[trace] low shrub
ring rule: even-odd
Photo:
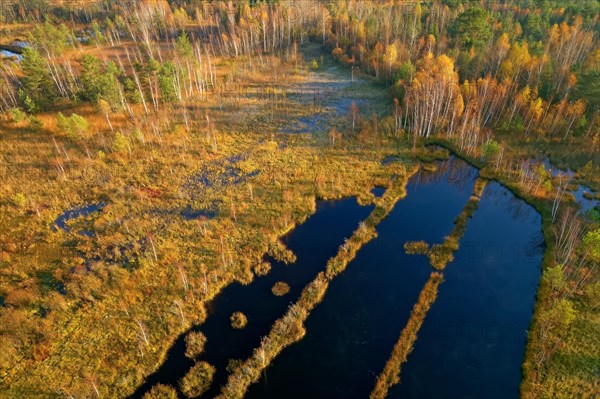
[[[177,392],[172,386],[160,384],[156,384],[143,396],[143,399],[177,399],[178,397]]]
[[[427,254],[427,253],[429,249],[429,244],[424,241],[409,241],[404,244],[404,248],[406,253],[409,254]]]
[[[13,197],[12,201],[15,206],[19,208],[24,208],[27,203],[27,199],[25,195],[22,193],[16,193]]]
[[[289,293],[290,289],[290,287],[287,283],[280,281],[279,281],[275,283],[271,289],[272,293],[276,296],[283,296]]]
[[[268,250],[268,254],[276,260],[283,263],[288,264],[294,263],[296,260],[296,256],[290,249],[286,247],[284,243],[279,240],[277,240],[270,243]]]
[[[27,118],[27,114],[20,109],[18,108],[13,108],[11,111],[11,118],[13,122],[18,123],[22,122],[23,121]]]
[[[230,318],[231,326],[235,329],[243,329],[247,324],[247,319],[244,313],[237,311],[232,314]]]
[[[205,335],[201,332],[195,332],[191,331],[185,338],[186,348],[185,356],[189,358],[195,358],[199,356],[203,352],[206,343],[206,339]]]
[[[443,244],[434,244],[428,253],[431,265],[436,269],[443,270],[447,264],[451,262],[454,258],[453,251],[450,247]]]
[[[443,281],[443,277],[441,273],[433,272],[423,288],[416,303],[411,312],[409,319],[393,349],[392,353],[384,368],[378,377],[374,388],[370,395],[370,399],[381,399],[386,397],[390,387],[396,384],[400,381],[399,376],[402,364],[407,361],[409,355],[417,338],[418,333],[431,306],[437,298],[439,284]]]
[[[195,364],[179,382],[179,387],[186,397],[191,398],[195,398],[200,396],[207,391],[211,384],[216,370],[213,366],[206,362],[202,361]]]
[[[29,124],[32,129],[37,130],[41,129],[43,126],[43,122],[38,118],[34,116],[30,116],[29,119]]]
[[[262,262],[256,265],[255,265],[253,269],[254,273],[258,276],[264,276],[268,274],[270,272],[271,268],[271,264],[268,262]]]
[[[437,169],[437,165],[434,163],[425,163],[422,165],[422,169],[425,171],[430,172],[435,172]]]

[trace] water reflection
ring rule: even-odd
[[[524,355],[528,329],[533,309],[536,289],[540,276],[540,266],[544,250],[540,215],[500,184],[492,182],[485,189],[477,211],[469,222],[455,260],[444,270],[445,282],[441,285],[437,300],[430,309],[408,361],[401,370],[401,383],[390,390],[389,398],[436,398],[443,399],[487,397],[501,399],[518,398],[521,379],[521,366]]]
[[[465,162],[452,156],[447,161],[438,161],[434,162],[435,168],[434,172],[421,167],[411,182],[416,188],[421,184],[428,184],[446,182],[456,185],[462,192],[478,175],[478,170],[474,168]]]
[[[573,196],[574,201],[580,205],[580,213],[585,215],[589,211],[593,209],[598,209],[600,212],[600,203],[597,199],[593,198],[594,194],[595,194],[591,188],[582,184],[575,184],[576,188],[569,193]],[[558,179],[561,183],[568,182],[572,182],[576,177],[576,172],[568,168],[566,169],[561,169],[553,166],[547,157],[540,160],[526,160],[528,164],[542,163],[547,171],[549,171],[552,177]]]
[[[331,283],[323,302],[313,310],[306,322],[307,333],[302,341],[285,349],[266,371],[266,377],[249,389],[247,398],[284,398],[288,399],[319,398],[367,398],[376,378],[385,363],[431,270],[428,259],[423,256],[406,255],[402,247],[405,241],[421,240],[439,242],[452,231],[453,221],[470,197],[477,172],[461,160],[453,159],[441,164],[435,172],[422,171],[411,178],[407,186],[407,195],[377,227],[378,237],[363,247],[345,271]]]
[[[490,182],[487,186],[482,195],[482,199],[489,201],[496,207],[501,209],[514,220],[530,220],[533,218],[537,217],[537,212],[532,207],[522,200],[509,193],[508,190],[496,182]]]

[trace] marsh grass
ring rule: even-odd
[[[297,258],[295,254],[288,248],[285,245],[281,240],[276,240],[276,241],[269,243],[268,254],[270,256],[276,260],[282,262],[286,264],[290,264],[295,263]]]
[[[160,384],[156,384],[143,396],[143,399],[177,399],[178,397],[177,391],[172,386]]]
[[[404,248],[406,253],[409,254],[427,254],[429,250],[429,244],[424,241],[409,241],[404,244]]]
[[[435,161],[443,161],[448,160],[450,156],[450,152],[446,149],[442,147],[435,147],[419,146],[421,147],[414,148],[413,151],[414,156],[422,162],[424,166],[428,165],[433,166]]]
[[[189,398],[197,398],[207,391],[211,384],[216,370],[213,366],[206,362],[202,361],[195,364],[179,382],[179,386],[184,395]]]
[[[241,329],[245,328],[248,322],[247,317],[241,312],[239,311],[235,311],[230,317],[230,321],[232,328],[237,329]]]
[[[460,247],[459,242],[466,230],[468,221],[474,214],[478,207],[480,198],[487,184],[487,180],[483,178],[477,178],[474,184],[473,193],[454,222],[454,227],[452,231],[441,244],[434,244],[430,246],[425,241],[411,242],[404,243],[404,247],[407,254],[424,254],[428,256],[431,266],[437,270],[442,271],[448,264],[454,260],[454,254]]]
[[[303,324],[311,310],[322,300],[329,282],[322,271],[314,280],[305,287],[299,300],[289,307],[285,315],[281,318],[276,320],[267,336],[263,338],[260,347],[255,349],[251,357],[235,365],[230,374],[226,383],[222,388],[221,393],[217,398],[242,398],[250,385],[261,377],[261,373],[284,348],[303,338],[306,332]]]
[[[254,266],[253,271],[257,276],[264,276],[268,274],[270,272],[271,268],[271,264],[268,262],[264,261],[259,263]]]
[[[394,385],[400,382],[400,373],[402,364],[406,362],[416,340],[420,329],[431,306],[436,301],[439,286],[443,280],[443,274],[436,272],[432,272],[428,280],[421,291],[419,297],[412,310],[407,323],[393,349],[389,359],[377,379],[374,387],[370,395],[370,399],[382,399],[386,397],[389,389]]]
[[[286,283],[281,281],[278,281],[272,286],[271,290],[274,296],[283,296],[289,293],[290,289],[290,286]]]
[[[599,378],[594,374],[597,370],[597,362],[592,361],[589,354],[600,353],[600,344],[597,332],[600,327],[600,314],[594,311],[587,296],[580,294],[586,290],[585,284],[578,292],[574,292],[570,295],[575,311],[575,319],[565,337],[554,331],[542,331],[542,315],[551,309],[555,302],[550,300],[556,295],[548,284],[546,276],[555,265],[556,237],[551,214],[553,196],[549,193],[532,191],[522,186],[512,170],[499,169],[472,156],[461,152],[455,144],[449,141],[436,139],[430,142],[443,146],[471,164],[479,168],[481,177],[498,182],[536,209],[542,217],[542,229],[546,249],[542,263],[542,277],[537,291],[535,308],[528,333],[525,357],[523,364],[523,378],[520,389],[521,397],[525,399],[550,398],[570,398],[575,397],[594,398],[599,390]],[[566,146],[559,143],[516,143],[511,141],[505,158],[518,160],[524,153],[529,156],[542,152],[549,153],[559,166],[574,169],[585,164],[590,150],[584,146],[570,144]],[[559,351],[539,365],[535,360],[543,350],[544,342],[550,339],[561,342]],[[585,179],[585,183],[593,188],[598,187],[598,173],[591,172],[598,166],[577,172]],[[598,267],[590,270],[588,281],[598,281]],[[567,199],[562,206],[569,206]],[[535,151],[530,150],[532,146],[536,147]]]
[[[429,172],[435,172],[437,169],[437,165],[434,163],[424,163],[422,166],[423,170]]]
[[[78,398],[96,395],[89,379],[95,381],[101,396],[123,397],[132,393],[148,374],[157,369],[177,336],[205,320],[204,304],[234,281],[249,283],[255,274],[264,275],[270,268],[262,261],[269,249],[284,260],[293,261],[293,256],[276,242],[316,210],[316,200],[356,196],[366,203],[381,202],[366,191],[372,186],[387,186],[392,175],[402,176],[405,166],[411,167],[410,152],[387,137],[370,134],[359,143],[350,136],[332,148],[325,137],[275,134],[278,126],[293,117],[313,112],[305,103],[294,107],[294,114],[271,117],[262,99],[247,98],[220,108],[212,96],[195,105],[200,116],[208,111],[216,131],[217,148],[206,140],[204,118],[183,135],[177,112],[157,115],[156,120],[164,134],[153,135],[151,123],[131,127],[125,114],[111,114],[112,125],[128,140],[130,151],[113,151],[114,136],[104,118],[89,104],[60,105],[65,116],[74,112],[86,118],[90,127],[84,140],[75,140],[57,129],[54,113],[38,114],[44,127],[40,130],[8,120],[0,133],[7,167],[0,168],[0,231],[2,268],[0,322],[15,333],[0,342],[4,355],[0,359],[0,389],[7,390],[9,397],[27,397],[35,393],[67,391]],[[77,235],[78,226],[68,231],[50,229],[58,214],[77,205],[100,202],[110,204],[91,219],[73,221],[73,226],[89,224],[90,236]],[[212,186],[189,183],[203,171],[219,177],[226,168],[222,161],[241,154],[249,154],[234,165],[243,177],[259,169],[260,173],[244,181],[217,177]],[[194,210],[214,210],[215,216],[184,217],[180,211],[189,207]],[[315,78],[310,71],[291,76],[290,82],[301,82]],[[381,166],[380,157],[395,154],[400,162]],[[25,199],[18,207],[11,200],[20,192]],[[352,96],[364,95],[351,86],[344,92]],[[334,121],[341,131],[348,124],[344,118]],[[290,72],[284,64],[277,72],[287,77]],[[53,280],[36,278],[41,272],[52,275]],[[378,93],[382,90],[368,89],[366,94]],[[134,112],[142,114],[144,109],[134,107]],[[307,296],[317,293],[316,284]]]
[[[201,332],[191,331],[186,335],[185,339],[186,347],[186,351],[185,353],[186,357],[193,359],[197,358],[199,355],[203,353],[206,343],[206,339],[205,335]]]

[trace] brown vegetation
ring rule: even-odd
[[[206,362],[202,361],[195,364],[179,382],[179,387],[186,397],[191,398],[197,398],[207,391],[211,384],[215,371],[216,371],[214,367]]]
[[[429,309],[436,299],[439,286],[443,280],[442,273],[432,272],[428,280],[425,284],[420,294],[418,299],[411,312],[409,319],[393,349],[392,353],[383,370],[377,379],[375,386],[370,395],[370,399],[381,399],[386,397],[390,387],[400,382],[399,376],[402,364],[407,361],[409,355],[417,338],[418,333]]]
[[[230,317],[230,320],[232,328],[237,329],[241,329],[245,328],[248,322],[248,321],[245,315],[241,312],[237,311],[238,312],[234,312]]]
[[[411,172],[406,172],[402,175],[397,177],[381,198],[377,199],[377,205],[365,221],[360,223],[359,227],[350,238],[340,248],[337,255],[328,261],[326,273],[320,272],[315,279],[304,288],[298,301],[290,306],[285,316],[276,321],[267,336],[263,338],[260,347],[255,350],[252,356],[237,366],[231,373],[228,378],[227,384],[223,387],[219,398],[240,398],[244,396],[249,386],[260,378],[261,373],[284,348],[302,339],[305,333],[304,322],[314,307],[323,299],[330,281],[345,270],[347,266],[354,258],[361,247],[375,237],[375,228],[392,209],[397,201],[405,195],[405,185],[408,179],[408,175],[417,171],[415,169]]]
[[[289,293],[290,289],[289,285],[286,283],[281,281],[277,281],[273,286],[271,290],[274,296],[283,296]]]
[[[199,355],[203,353],[206,342],[206,337],[202,332],[198,332],[192,331],[186,335],[185,340],[186,345],[186,349],[185,353],[186,357],[193,359],[198,357]]]

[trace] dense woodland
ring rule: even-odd
[[[12,397],[124,397],[132,392],[158,364],[174,338],[204,318],[204,304],[232,281],[248,282],[269,267],[261,262],[264,253],[286,253],[278,238],[314,211],[314,199],[353,195],[371,202],[368,189],[376,183],[388,187],[392,175],[406,179],[428,143],[442,144],[481,168],[483,177],[500,181],[543,213],[547,252],[526,354],[521,394],[524,398],[597,397],[600,392],[600,209],[579,215],[569,193],[573,182],[583,182],[600,192],[600,0],[415,1],[80,1],[14,0],[1,4],[0,45],[27,42],[16,50],[23,59],[5,58],[0,64],[0,177],[4,181],[0,193],[0,389]],[[370,90],[360,87],[366,97],[371,89],[385,90],[386,97],[371,114],[354,101],[332,129],[312,138],[290,137],[284,149],[275,133],[285,120],[319,111],[318,92],[307,94],[315,101],[301,110],[290,104],[295,85],[308,79],[330,61],[369,81]],[[55,228],[57,215],[84,202],[106,208],[69,223],[66,229]],[[553,177],[544,165],[530,160],[546,157],[575,175]],[[379,158],[399,152],[406,165],[381,168]],[[465,221],[460,222],[450,238],[457,247]],[[212,365],[198,363],[197,374],[213,375]],[[436,294],[430,294],[419,319],[419,327]],[[321,275],[312,284],[322,292],[328,276]],[[406,357],[411,348],[400,341],[395,351]],[[201,217],[186,218],[184,210],[191,209]],[[240,388],[230,380],[226,389],[236,393]],[[119,359],[107,351],[120,349]],[[399,361],[385,369],[399,368]]]

